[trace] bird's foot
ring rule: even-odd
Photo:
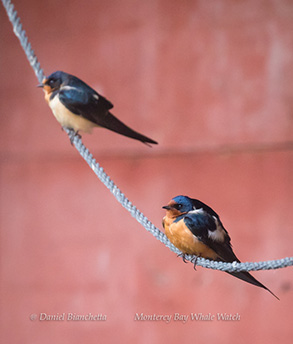
[[[194,258],[192,258],[191,262],[192,262],[194,266],[193,266],[195,271],[198,271],[196,269],[197,261],[200,256],[194,256]]]
[[[69,133],[68,133],[70,140],[71,145],[73,145],[74,138],[77,137],[80,139],[81,137],[80,133],[79,135],[77,130],[77,132],[73,131],[75,130],[70,128],[65,128],[69,130]],[[62,129],[63,130],[64,130],[63,126]]]
[[[184,263],[187,263],[186,256],[186,254],[185,253],[181,253],[177,255],[177,257],[181,257]]]

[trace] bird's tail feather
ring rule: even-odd
[[[116,132],[120,134],[140,141],[146,144],[150,143],[153,144],[157,144],[157,142],[133,130],[122,122],[109,112],[108,113],[103,120],[103,122],[102,126],[112,131]]]
[[[230,274],[235,277],[240,279],[246,282],[262,288],[267,290],[268,291],[275,297],[279,300],[280,300],[274,293],[261,283],[257,280],[249,273],[246,271],[242,271],[240,272],[227,272]]]

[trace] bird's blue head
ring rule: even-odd
[[[61,71],[56,71],[50,75],[41,82],[43,83],[37,86],[41,87],[46,88],[46,87],[51,90],[55,90],[60,88],[60,87],[69,77],[69,75],[68,74]]]
[[[184,213],[186,213],[193,210],[194,208],[192,201],[189,197],[180,195],[173,198],[168,204],[168,205],[162,207],[168,211],[170,211],[173,216],[178,216]]]

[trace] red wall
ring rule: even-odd
[[[159,146],[151,148],[103,129],[96,129],[93,135],[84,135],[84,142],[96,158],[126,195],[159,229],[164,212],[162,208],[173,196],[184,194],[201,199],[217,211],[230,234],[235,252],[242,261],[262,261],[292,256],[293,146],[293,2],[284,0],[207,1],[111,0],[62,1],[16,0],[15,4],[33,47],[47,75],[58,69],[78,75],[114,103],[114,114],[137,130],[159,141]],[[35,87],[38,82],[22,51],[2,7],[0,15],[1,63],[0,103],[1,243],[1,343],[114,343],[168,343],[189,342],[286,343],[292,343],[293,268],[253,273],[257,278],[281,298],[279,302],[267,292],[220,272],[198,268],[196,272],[154,238],[123,209],[95,176],[72,146],[44,101],[42,91]],[[240,321],[188,321],[184,324],[173,319],[169,324],[159,321],[135,321],[135,313],[152,315],[229,314],[240,314]],[[30,320],[30,314],[104,314],[107,321],[50,321]]]

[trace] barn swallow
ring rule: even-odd
[[[42,87],[45,93],[45,98],[58,122],[64,127],[73,130],[76,136],[80,132],[91,133],[94,127],[103,127],[120,134],[140,141],[146,144],[157,144],[157,142],[131,129],[114,116],[108,111],[113,107],[112,103],[102,96],[81,80],[74,76],[61,71],[56,71],[42,81],[39,87]]]
[[[234,253],[232,249],[230,236],[224,227],[217,213],[210,207],[199,200],[190,198],[186,196],[176,196],[167,205],[162,207],[166,210],[166,215],[163,219],[163,225],[166,235],[172,244],[178,248],[182,253],[183,261],[186,254],[213,260],[227,262],[241,262]],[[276,295],[265,286],[258,281],[249,273],[245,271],[239,272],[227,272],[231,275],[251,284],[265,289],[278,299]]]

